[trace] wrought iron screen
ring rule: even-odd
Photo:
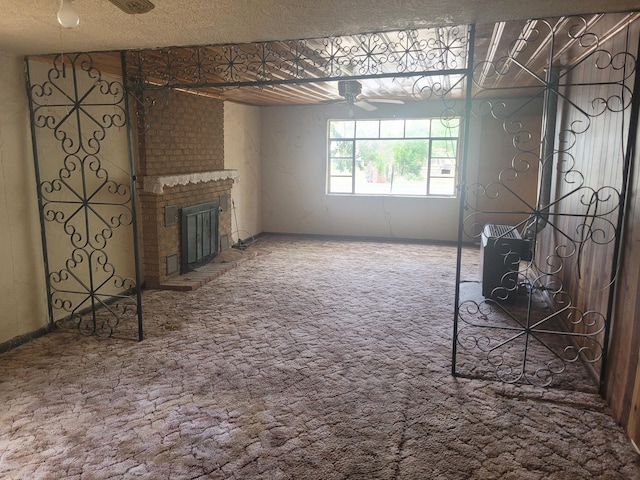
[[[428,84],[438,90],[446,90],[451,84],[457,84],[466,71],[469,45],[469,26],[449,26],[442,27],[306,39],[237,44],[176,47],[126,52],[128,89],[200,88],[231,89],[307,83],[352,78],[393,78],[418,77],[422,75],[442,77]],[[419,90],[426,85],[417,84],[415,93],[419,95]]]
[[[33,147],[40,209],[51,322],[61,325],[73,324],[83,335],[132,336],[142,339],[142,314],[139,281],[134,189],[127,98],[120,78],[102,74],[89,54],[57,55],[51,61],[27,59],[27,85],[31,117]]]
[[[529,21],[517,30],[507,24],[496,24],[492,37],[502,39],[504,55],[491,52],[475,61],[473,71],[472,122],[481,122],[484,131],[499,134],[508,148],[493,147],[496,161],[466,174],[461,210],[452,370],[454,374],[519,383],[575,389],[597,389],[604,365],[629,166],[629,124],[637,62],[637,15],[602,15]],[[463,240],[482,245],[482,250],[461,245]]]

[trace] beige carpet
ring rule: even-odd
[[[454,247],[391,243],[358,242],[265,236],[254,247],[271,253],[246,261],[193,293],[146,291],[144,297],[146,339],[141,343],[125,340],[78,337],[73,331],[58,331],[0,355],[0,476],[4,479],[394,479],[640,479],[638,455],[601,400],[595,394],[541,389],[450,376],[455,256]],[[474,265],[479,252],[467,250],[464,263]]]

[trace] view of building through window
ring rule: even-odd
[[[328,120],[328,194],[434,196],[454,196],[457,173],[457,159],[460,118],[424,118],[418,119]]]

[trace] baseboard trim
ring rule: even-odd
[[[457,246],[457,241],[426,239],[422,239],[395,237],[386,237],[364,236],[350,235],[328,234],[296,233],[266,231],[255,236],[256,238],[260,236],[272,236],[306,238],[311,238],[331,240],[360,241],[386,243],[407,243],[433,245]],[[470,242],[463,242],[463,246],[470,246],[477,247],[477,244]]]
[[[48,327],[43,327],[35,331],[21,335],[20,335],[0,344],[0,354],[6,352],[24,344],[32,340],[51,332],[51,327],[47,326]]]

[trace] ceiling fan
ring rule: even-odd
[[[372,98],[366,100],[360,97],[362,86],[360,82],[356,80],[342,80],[338,82],[338,94],[345,100],[339,100],[340,103],[344,101],[349,108],[356,106],[368,111],[373,111],[378,108],[372,103],[403,104],[405,103],[403,101],[394,99]],[[329,102],[335,103],[335,101],[333,100]]]
[[[147,0],[108,0],[113,4],[123,11],[128,14],[141,14],[146,13],[156,7],[151,1]]]
[[[58,21],[61,26],[68,29],[77,28],[80,22],[80,18],[72,3],[75,0],[61,0],[57,16]],[[150,11],[156,6],[149,0],[109,0],[109,2],[116,6],[124,12],[128,14],[142,14]]]

